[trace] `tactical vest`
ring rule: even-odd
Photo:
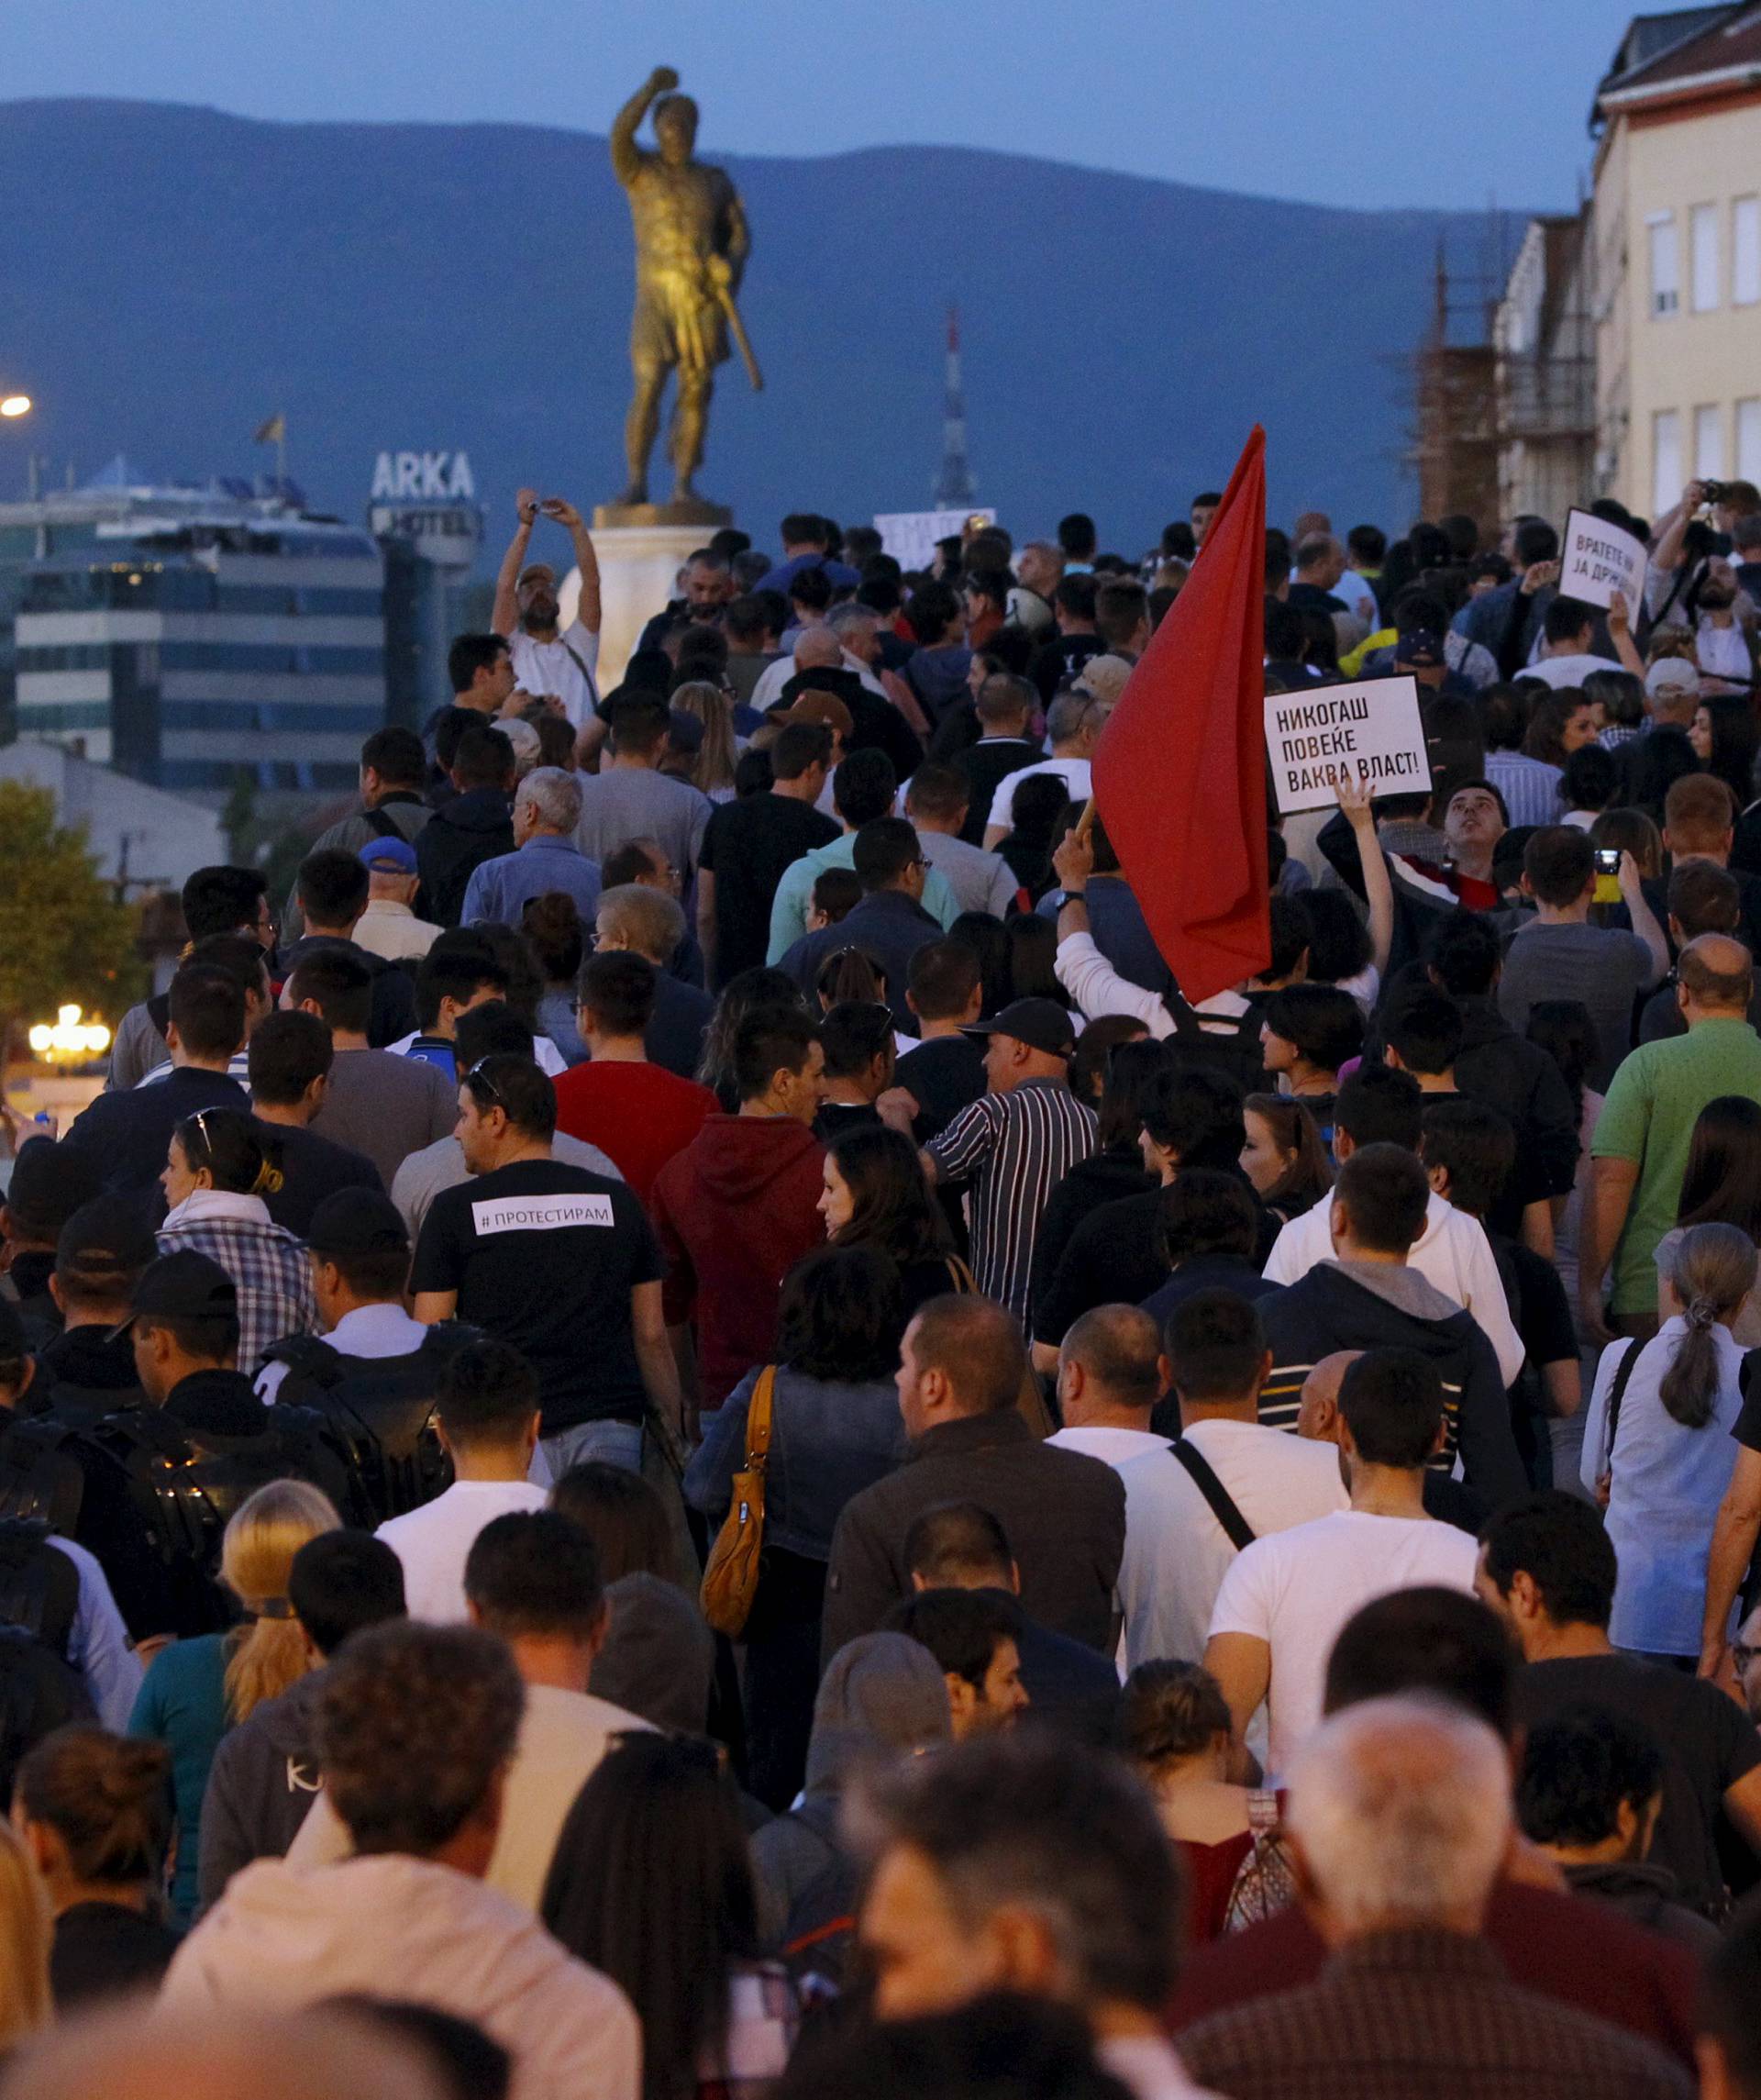
[[[419,1348],[401,1356],[375,1359],[347,1355],[316,1336],[291,1336],[269,1350],[265,1360],[288,1366],[271,1409],[290,1406],[309,1410],[325,1420],[333,1441],[346,1452],[354,1504],[352,1521],[370,1528],[429,1502],[452,1482],[452,1468],[434,1428],[437,1387],[445,1366],[463,1344],[482,1338],[476,1328],[450,1321],[430,1329]]]
[[[323,1485],[338,1471],[336,1457],[327,1450],[323,1421],[310,1410],[295,1407],[267,1409],[264,1431],[245,1438],[188,1428],[155,1407],[127,1409],[108,1417],[81,1439],[119,1467],[127,1478],[129,1502],[154,1555],[168,1567],[180,1561],[212,1570],[227,1523],[248,1496],[271,1481],[297,1475]]]

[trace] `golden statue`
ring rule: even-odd
[[[750,245],[741,200],[725,172],[693,160],[699,110],[692,98],[676,93],[680,77],[670,67],[659,67],[615,117],[608,141],[615,172],[629,196],[637,249],[637,294],[630,338],[635,391],[625,430],[629,483],[618,506],[648,506],[648,460],[658,433],[661,397],[670,371],[677,383],[669,447],[675,474],[671,512],[691,511],[700,519],[713,508],[697,495],[692,480],[702,460],[715,366],[728,358],[731,329],[756,389],[763,383],[734,303]],[[656,149],[639,147],[636,133],[652,106]]]

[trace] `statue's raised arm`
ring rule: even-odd
[[[671,92],[679,86],[679,75],[672,68],[656,67],[646,83],[621,107],[610,128],[609,142],[614,171],[621,183],[627,187],[650,156],[637,142],[637,133],[650,106],[659,96]]]

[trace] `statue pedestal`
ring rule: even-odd
[[[646,622],[672,600],[677,572],[690,552],[703,545],[714,528],[728,521],[728,513],[716,510],[714,519],[602,526],[596,512],[593,536],[600,570],[603,608],[597,683],[603,694],[620,682]],[[574,618],[580,594],[579,570],[571,568],[559,591],[559,621],[565,627]],[[640,506],[659,510],[674,506]]]

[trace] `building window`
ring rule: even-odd
[[[1716,406],[1699,406],[1694,412],[1694,476],[1700,480],[1719,480],[1723,475],[1723,444],[1721,409]]]
[[[1654,216],[1647,220],[1651,271],[1651,312],[1658,317],[1674,315],[1678,309],[1679,289],[1678,247],[1674,215],[1666,213]]]
[[[1736,474],[1740,478],[1761,483],[1761,397],[1749,397],[1735,404]]]
[[[1683,489],[1680,417],[1674,409],[1653,413],[1653,483],[1652,509],[1656,517],[1676,506]]]
[[[1691,280],[1691,308],[1696,313],[1715,310],[1720,303],[1720,272],[1717,206],[1710,203],[1692,206],[1689,215]]]
[[[1739,306],[1761,303],[1761,197],[1744,196],[1733,201],[1732,216],[1733,252],[1732,303]]]

